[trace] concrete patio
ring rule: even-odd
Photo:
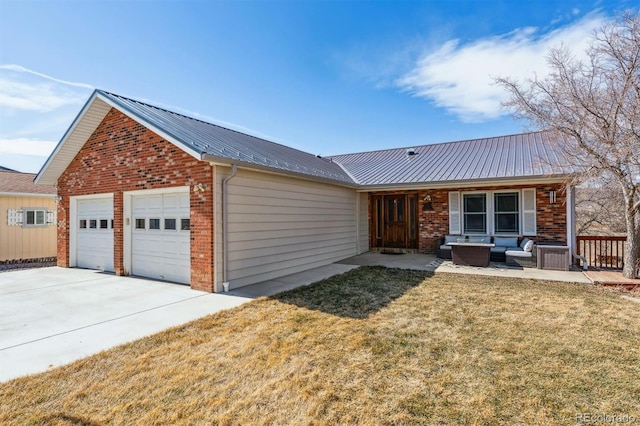
[[[591,284],[593,282],[580,270],[561,271],[551,270],[544,270],[533,268],[526,268],[511,266],[501,263],[491,263],[489,267],[480,267],[456,265],[450,260],[440,259],[433,255],[417,254],[385,254],[374,252],[369,252],[346,259],[337,263],[348,265],[378,265],[393,268],[404,268],[430,271],[490,276],[523,278]]]

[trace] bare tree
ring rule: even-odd
[[[627,238],[623,275],[632,279],[637,273],[640,250],[640,12],[626,14],[614,22],[610,22],[594,32],[585,60],[578,60],[564,47],[550,50],[547,58],[552,72],[545,78],[533,78],[521,83],[508,77],[495,80],[509,92],[511,98],[504,104],[511,109],[516,117],[527,120],[536,128],[547,129],[556,133],[562,149],[582,178],[604,176],[613,180],[623,196]]]
[[[614,182],[607,182],[603,179],[596,182],[586,182],[576,188],[576,197],[575,201],[576,217],[576,231],[577,235],[594,235],[613,234],[618,235],[626,233],[626,224],[624,210],[624,203],[622,192],[617,189],[618,185]]]

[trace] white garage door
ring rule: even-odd
[[[113,272],[114,268],[113,207],[113,198],[107,198],[78,200],[77,205],[78,216],[77,249],[77,266],[83,268],[95,269]]]
[[[132,200],[132,275],[141,276],[186,284],[190,284],[190,213],[189,192],[185,193],[146,195],[134,196]]]

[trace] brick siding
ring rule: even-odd
[[[533,238],[537,241],[554,242],[566,244],[566,232],[567,228],[566,205],[565,186],[560,183],[555,184],[506,186],[477,187],[460,189],[456,188],[425,190],[418,190],[419,247],[418,252],[428,254],[436,254],[438,240],[449,233],[449,217],[448,192],[453,191],[488,191],[531,188],[535,187],[536,191],[537,235]],[[433,211],[422,211],[422,207],[426,201],[424,199],[428,194],[431,198]],[[549,190],[556,190],[557,195],[556,204],[550,204],[549,195]],[[376,192],[369,195],[385,194],[382,192]],[[375,225],[371,224],[370,229],[374,229]]]
[[[536,188],[536,219],[537,231],[535,241],[566,243],[566,235],[567,223],[564,184],[546,184],[544,185],[501,186],[466,188],[460,191],[488,191],[512,189]],[[421,253],[436,254],[438,239],[449,233],[449,214],[448,195],[449,191],[457,191],[457,187],[448,189],[428,190],[419,190],[419,245]],[[434,210],[430,212],[422,212],[422,206],[426,195],[430,195]],[[557,191],[557,199],[555,204],[549,204],[549,192],[552,188]]]
[[[117,275],[124,275],[123,252],[123,192],[137,190],[192,186],[198,183],[204,183],[206,192],[190,192],[191,240],[191,288],[212,292],[214,281],[213,258],[214,223],[213,216],[213,191],[211,187],[213,168],[206,162],[199,161],[137,122],[112,108],[58,180],[58,192],[63,198],[58,204],[58,266],[69,267],[69,196],[109,193],[114,193],[114,267]]]

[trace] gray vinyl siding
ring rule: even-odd
[[[357,254],[356,241],[358,237],[356,222],[356,197],[360,195],[352,189],[316,182],[241,169],[228,185],[228,280],[232,289],[328,264]],[[221,269],[222,234],[220,224],[222,213],[220,208],[216,217],[217,224],[216,255]],[[217,187],[222,190],[221,182],[229,172],[228,168],[217,168],[226,175],[219,175]]]

